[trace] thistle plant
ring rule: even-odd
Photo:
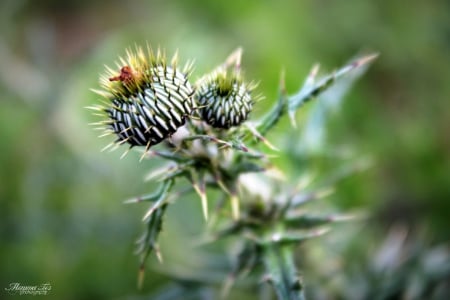
[[[271,110],[258,120],[249,120],[253,109],[263,97],[255,92],[258,88],[256,83],[246,79],[241,69],[242,49],[235,51],[220,65],[193,83],[191,77],[191,64],[179,69],[176,55],[169,64],[165,54],[159,49],[156,54],[149,48],[146,53],[141,48],[127,51],[127,58],[120,58],[115,69],[107,68],[106,74],[101,77],[102,90],[94,90],[103,98],[101,104],[89,107],[103,119],[93,124],[105,132],[101,135],[112,135],[116,140],[105,148],[114,149],[121,145],[128,145],[125,154],[132,148],[141,146],[141,159],[160,159],[168,162],[163,167],[153,170],[149,177],[159,181],[159,188],[152,193],[127,200],[126,203],[148,203],[148,208],[143,217],[147,228],[139,241],[140,267],[138,283],[142,284],[146,260],[152,251],[161,261],[161,252],[158,246],[158,239],[166,210],[172,202],[180,199],[181,194],[192,191],[198,194],[205,220],[214,225],[215,231],[209,234],[208,242],[227,237],[241,243],[242,248],[231,273],[224,285],[225,293],[237,277],[242,276],[262,263],[264,267],[262,278],[271,283],[279,299],[303,299],[303,285],[294,261],[295,246],[304,241],[325,234],[324,225],[348,218],[344,216],[321,216],[304,212],[303,206],[311,200],[320,198],[329,193],[330,187],[325,186],[322,190],[305,192],[302,185],[282,182],[270,174],[281,173],[271,161],[271,155],[280,151],[266,137],[282,117],[289,116],[294,123],[296,112],[300,107],[326,90],[337,80],[372,61],[376,56],[370,55],[357,59],[329,75],[318,77],[318,66],[314,67],[301,88],[292,95],[288,94],[281,78],[278,97]],[[262,196],[254,191],[259,188],[248,182],[246,174],[255,174],[270,187],[271,193]],[[219,197],[215,210],[211,213],[207,190],[217,190]],[[184,178],[190,183],[187,187],[179,181]]]

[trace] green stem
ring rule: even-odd
[[[270,243],[265,245],[263,255],[264,262],[269,281],[271,282],[279,300],[305,300],[302,288],[302,285],[298,276],[294,261],[294,250],[292,246],[288,245],[283,245],[276,243]]]

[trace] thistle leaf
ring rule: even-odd
[[[148,201],[151,202],[158,202],[163,195],[167,194],[173,183],[169,180],[167,181],[166,181],[161,184],[156,192],[150,194],[137,197],[129,199],[123,202],[126,204],[136,203]]]
[[[146,221],[151,216],[153,212],[161,207],[166,204],[167,204],[165,200],[168,196],[171,188],[172,188],[174,181],[172,180],[168,180],[163,182],[157,194],[159,194],[159,197],[157,197],[152,205],[144,216],[142,221]]]
[[[145,264],[148,257],[151,252],[155,251],[157,258],[161,263],[162,259],[157,241],[160,232],[162,228],[162,222],[164,214],[168,204],[164,202],[164,204],[155,209],[153,213],[149,217],[147,220],[146,230],[139,242],[139,247],[137,251],[141,255],[139,271],[138,276],[138,286],[141,287],[143,283],[145,270]]]
[[[294,125],[295,123],[294,119],[296,110],[310,100],[327,90],[334,82],[350,72],[355,69],[363,66],[374,60],[377,56],[377,54],[372,54],[358,59],[348,64],[329,75],[319,78],[321,79],[316,80],[318,69],[318,65],[315,65],[312,69],[309,75],[305,81],[303,85],[297,93],[289,97],[288,102],[288,109],[291,120]]]
[[[270,243],[282,245],[296,245],[304,241],[321,236],[329,232],[329,228],[324,228],[318,230],[305,232],[297,231],[284,232],[280,233],[275,233],[271,236],[269,241],[265,241],[265,243]]]
[[[321,226],[327,224],[338,222],[341,222],[353,220],[356,218],[355,216],[333,215],[324,216],[312,215],[302,213],[293,214],[289,215],[284,218],[284,223],[288,228],[297,229],[309,229],[315,227]]]

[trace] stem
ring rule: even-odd
[[[273,242],[265,245],[263,255],[264,262],[269,281],[272,283],[278,298],[284,300],[305,300],[302,288],[302,285],[298,276],[294,261],[294,254],[293,247],[289,245],[283,245]]]
[[[261,136],[265,136],[267,132],[275,126],[281,118],[287,111],[287,98],[285,94],[284,95],[285,90],[282,90],[277,101],[272,108],[270,112],[265,115],[257,126],[256,129]]]

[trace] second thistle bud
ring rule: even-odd
[[[201,108],[199,110],[201,118],[207,123],[213,127],[217,128],[228,129],[232,127],[241,125],[248,117],[253,107],[254,101],[251,94],[255,87],[255,84],[247,84],[243,82],[239,74],[233,71],[229,73],[221,70],[210,75],[201,83],[196,94],[197,101]]]

